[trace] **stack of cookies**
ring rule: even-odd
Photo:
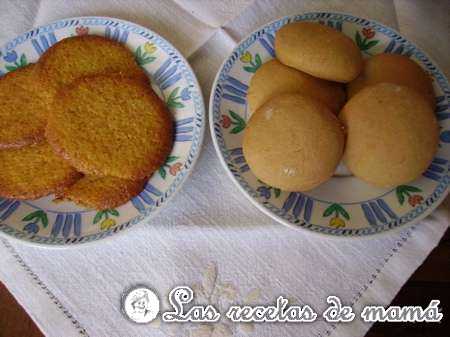
[[[124,203],[141,191],[145,182],[164,162],[172,147],[173,135],[171,116],[165,105],[153,91],[145,73],[137,64],[132,53],[120,43],[97,36],[78,36],[64,39],[47,50],[38,62],[9,73],[0,79],[0,197],[33,200],[53,193],[60,199],[68,199],[84,206],[99,209],[113,208]]]
[[[334,173],[342,158],[350,172],[375,187],[389,188],[414,180],[428,167],[437,149],[438,141],[438,125],[434,112],[434,94],[431,80],[421,67],[406,56],[382,54],[364,60],[358,47],[349,37],[325,25],[309,22],[298,22],[285,25],[276,33],[275,42],[276,58],[262,65],[251,79],[248,94],[248,109],[251,116],[244,133],[243,151],[250,168],[257,178],[269,185],[288,191],[305,191],[315,188],[329,179]]]

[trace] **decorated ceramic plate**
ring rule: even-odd
[[[221,161],[232,179],[246,196],[260,209],[280,222],[289,226],[337,236],[362,236],[389,230],[404,224],[411,224],[420,220],[437,207],[447,194],[450,180],[449,170],[450,156],[450,88],[447,80],[432,60],[412,43],[393,30],[377,22],[341,13],[308,13],[279,19],[259,29],[240,42],[221,67],[214,83],[210,100],[210,125],[214,144]],[[393,53],[405,55],[417,61],[432,77],[437,101],[436,113],[440,126],[440,141],[438,150],[432,163],[419,179],[408,184],[391,189],[374,188],[352,176],[336,175],[324,184],[313,190],[305,193],[283,191],[264,184],[255,177],[249,169],[242,152],[242,140],[248,116],[246,93],[252,76],[261,64],[275,57],[274,48],[274,37],[279,28],[289,23],[303,20],[316,22],[333,27],[353,39],[365,57],[381,53]]]
[[[0,50],[0,75],[12,71],[29,63],[36,62],[46,49],[60,40],[69,36],[89,34],[101,35],[125,44],[134,54],[137,62],[147,73],[155,90],[165,101],[173,116],[175,123],[175,142],[171,153],[166,162],[150,179],[141,193],[127,203],[117,208],[99,212],[94,210],[81,208],[70,202],[53,202],[54,195],[36,200],[25,201],[0,199],[0,232],[16,238],[31,242],[52,245],[70,245],[98,240],[120,232],[151,216],[170,199],[185,180],[192,169],[200,150],[204,132],[205,116],[202,94],[195,76],[188,63],[176,49],[162,37],[148,29],[129,22],[112,18],[98,17],[81,17],[61,20],[29,31],[6,43]]]

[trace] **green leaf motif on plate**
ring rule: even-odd
[[[400,185],[396,187],[395,191],[397,199],[400,205],[404,205],[407,197],[408,203],[408,204],[413,207],[417,206],[418,204],[422,203],[423,199],[423,197],[419,194],[423,191],[421,189],[415,186],[407,185]]]
[[[176,87],[169,95],[169,96],[167,100],[167,104],[169,108],[183,108],[184,106],[184,104],[178,100],[182,99],[181,98],[181,96],[178,96],[178,95],[180,88],[181,87]]]
[[[180,157],[177,156],[168,156],[166,162],[166,164],[171,163],[175,161]]]
[[[98,212],[97,212],[93,220],[93,224],[95,224],[99,222],[102,218],[104,214],[104,211],[100,211]]]
[[[27,65],[28,64],[27,59],[25,54],[22,54],[20,58],[19,65],[21,67],[23,67]]]
[[[164,167],[160,167],[158,171],[160,175],[163,179],[165,179],[167,175],[166,170]]]
[[[110,215],[115,216],[116,216],[116,217],[120,215],[118,211],[115,209],[109,209],[107,210],[106,210]]]
[[[156,60],[156,57],[151,55],[157,49],[152,49],[155,48],[150,44],[146,43],[142,50],[142,46],[140,46],[136,49],[135,54],[135,59],[137,63],[141,66],[151,63],[155,60]],[[148,45],[151,45],[151,47],[148,47]]]
[[[329,222],[329,226],[337,228],[341,228],[346,226],[344,219],[350,220],[350,216],[343,206],[337,203],[334,203],[327,207],[323,213],[323,217],[328,217],[332,215],[334,215]],[[344,218],[343,220],[341,216]]]
[[[181,169],[181,163],[175,163],[179,158],[179,156],[168,156],[165,163],[159,168],[158,172],[164,180],[167,176],[167,170],[169,170],[169,173],[173,176],[175,176]],[[169,164],[173,163],[173,165]]]
[[[234,126],[230,131],[231,134],[235,134],[239,133],[245,129],[246,125],[246,121],[240,116],[235,112],[231,110],[229,110],[230,117],[231,121],[231,125],[235,125]]]
[[[244,70],[251,73],[255,73],[262,64],[262,60],[259,54],[257,53],[256,52],[254,59],[252,55],[249,51],[246,51],[245,53],[241,55],[240,59],[245,65],[243,67]]]
[[[278,188],[274,188],[273,191],[274,189],[274,194],[277,199],[281,194],[281,190]]]
[[[113,217],[117,217],[121,214],[115,209],[104,209],[106,210],[98,211],[95,216],[94,215],[93,224],[96,224],[100,222],[100,229],[103,230],[107,230],[111,228],[116,225],[116,220],[110,217],[110,215]]]
[[[379,40],[372,40],[376,33],[373,29],[369,27],[366,27],[361,29],[362,35],[361,35],[359,31],[356,31],[355,36],[355,41],[359,49],[367,54],[371,55],[368,51],[379,43]]]
[[[34,219],[34,223],[38,224],[40,221],[45,229],[48,225],[48,218],[46,213],[42,210],[37,210],[37,211],[30,213],[23,218],[22,221],[28,222],[32,222]]]
[[[25,67],[28,63],[27,58],[25,54],[22,54],[19,59],[18,61],[17,58],[17,53],[15,52],[11,52],[11,59],[7,61],[7,62],[11,63],[5,65],[5,69],[9,72],[14,71],[20,68]]]

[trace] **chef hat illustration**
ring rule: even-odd
[[[133,308],[134,309],[135,309],[136,303],[142,300],[143,300],[147,303],[149,302],[149,298],[147,293],[145,292],[141,295],[137,294],[133,296],[131,304]]]

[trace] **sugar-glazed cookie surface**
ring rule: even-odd
[[[171,116],[165,105],[153,91],[149,85],[141,81],[119,76],[106,76],[101,75],[81,78],[63,89],[56,98],[56,102],[50,114],[46,131],[47,138],[56,151],[65,158],[82,173],[109,176],[138,180],[151,175],[164,161],[171,150],[173,141],[172,121]]]
[[[348,82],[357,77],[362,68],[362,57],[359,49],[352,39],[340,32],[327,26],[318,23],[305,21],[287,24],[277,31],[275,38],[275,50],[277,58],[283,63],[316,77],[332,81],[341,82]]]
[[[269,185],[287,191],[306,191],[318,186],[332,176],[342,156],[344,143],[344,136],[339,119],[323,104],[310,97],[297,94],[282,94],[270,100],[253,114],[248,123],[243,140],[243,152],[248,165],[257,178]]]
[[[24,199],[33,199],[45,196],[57,192],[70,185],[80,178],[80,174],[65,161],[55,154],[50,146],[46,141],[39,144],[16,149],[8,149],[0,150],[0,196],[5,198]]]
[[[254,113],[261,105],[273,97],[283,93],[298,93],[310,96],[321,101],[329,107],[333,112],[338,113],[345,102],[345,92],[341,84],[316,78],[308,74],[293,68],[287,66],[275,59],[265,63],[259,68],[251,79],[247,97],[250,114]]]
[[[44,138],[44,134],[46,121],[46,113],[50,101],[50,97],[42,86],[36,67],[38,65],[31,64],[8,73],[0,78],[0,149],[5,148],[17,148],[40,142]]]
[[[403,55],[382,53],[371,57],[364,61],[364,67],[361,73],[356,79],[349,83],[347,87],[348,97],[352,97],[365,87],[384,82],[392,83],[409,87],[421,94],[428,100],[433,110],[435,106],[435,94],[433,88],[431,77],[415,62],[408,57]]]
[[[381,83],[376,85],[365,88],[356,94],[344,107],[339,116],[346,128],[347,138],[344,156],[344,162],[354,175],[375,186],[389,188],[415,180],[426,170],[435,154],[437,149],[439,138],[439,127],[436,117],[427,100],[414,90],[407,87],[389,83]]]

